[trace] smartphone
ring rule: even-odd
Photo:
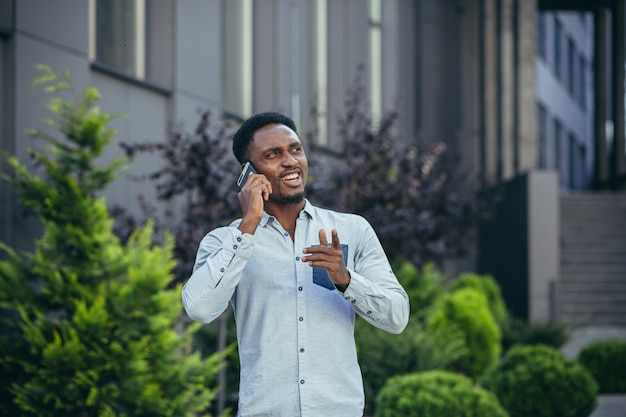
[[[247,181],[248,177],[251,173],[255,173],[256,174],[257,172],[254,167],[249,160],[244,165],[244,166],[240,175],[237,181],[237,185],[239,190],[244,186]]]

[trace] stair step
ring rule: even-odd
[[[619,326],[626,325],[626,314],[615,314],[580,312],[582,313],[560,313],[559,318],[560,322],[575,325],[595,324],[600,325],[617,325]]]
[[[573,292],[626,292],[626,282],[621,281],[615,282],[608,281],[598,282],[590,282],[585,281],[581,282],[561,282],[558,284],[559,290],[559,294],[565,294]]]
[[[623,273],[618,272],[596,271],[591,272],[569,271],[565,272],[561,270],[561,282],[623,282],[626,278]]]
[[[626,194],[581,193],[561,195],[560,219],[561,237],[560,247],[561,273],[557,288],[559,318],[561,322],[575,324],[611,324],[626,325]]]
[[[587,264],[594,264],[602,266],[606,264],[622,264],[626,265],[626,250],[613,253],[611,253],[604,251],[591,252],[587,251],[572,252],[562,249],[561,254],[561,262],[564,264],[576,264],[580,263]]]
[[[603,313],[626,314],[626,303],[620,300],[620,301],[603,302],[587,301],[566,302],[561,305],[560,310],[562,314],[577,314],[585,312]]]
[[[561,291],[559,294],[560,301],[572,306],[587,303],[596,307],[602,308],[610,306],[614,309],[626,312],[626,290],[608,292],[604,291],[587,291],[581,292]]]
[[[596,272],[617,273],[622,273],[625,280],[626,278],[626,264],[622,263],[618,264],[613,264],[607,263],[603,265],[594,264],[588,263],[583,263],[571,264],[567,263],[563,264],[561,270],[562,274],[566,274],[570,272],[579,273],[592,273]]]

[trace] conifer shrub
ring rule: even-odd
[[[0,336],[0,366],[4,375],[0,380],[0,414],[9,416],[66,417],[100,416],[139,417],[208,415],[219,358],[215,354],[205,359],[191,350],[192,338],[199,325],[183,326],[180,287],[168,288],[173,276],[172,238],[167,237],[162,246],[152,245],[150,225],[136,231],[124,246],[112,232],[112,223],[104,199],[96,195],[118,175],[124,164],[123,158],[102,166],[94,163],[117,132],[108,124],[114,115],[101,112],[96,104],[100,97],[95,87],[77,91],[70,84],[69,73],[60,76],[42,64],[35,86],[44,85],[44,91],[52,94],[46,105],[54,116],[44,121],[49,130],[31,130],[31,134],[47,143],[48,151],[29,151],[42,173],[32,172],[13,156],[8,161],[15,174],[7,178],[16,188],[21,204],[32,209],[42,224],[43,234],[35,243],[33,253],[22,255],[3,244],[4,257],[0,264],[0,315],[4,330]],[[68,91],[73,100],[62,98]]]
[[[466,352],[457,359],[446,365],[449,370],[462,373],[472,378],[477,378],[488,368],[498,361],[501,347],[501,332],[489,308],[486,297],[476,289],[470,288],[460,288],[441,297],[434,310],[428,314],[426,319],[427,329],[433,332],[441,332],[453,330],[463,335],[463,340]]]
[[[598,384],[600,393],[615,393],[626,394],[626,341],[616,340],[593,341],[581,349],[577,360],[590,371]]]
[[[461,375],[443,371],[428,371],[426,372],[409,374],[396,376],[389,379],[378,395],[376,417],[486,417],[508,417],[507,413],[493,394],[485,390],[475,387],[470,379]]]
[[[495,394],[504,408],[514,417],[586,417],[593,411],[597,398],[598,387],[589,371],[579,363],[566,357],[555,348],[540,345],[526,346],[519,345],[511,348],[499,363],[485,373],[480,382],[481,386]]]

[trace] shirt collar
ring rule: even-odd
[[[304,198],[305,205],[298,217],[303,218],[303,216],[307,216],[311,219],[315,218],[317,207],[310,203],[308,199]],[[260,224],[263,228],[274,221],[274,217],[269,215],[267,212],[263,212],[263,215]]]

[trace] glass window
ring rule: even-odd
[[[253,99],[253,0],[229,0],[223,2],[223,32],[224,44],[222,62],[223,91],[224,109],[229,113],[244,118],[249,117],[252,113]]]
[[[579,55],[578,76],[578,85],[579,92],[578,96],[580,105],[584,110],[586,107],[586,96],[587,98],[586,89],[586,60],[583,54]]]
[[[538,156],[538,162],[539,168],[547,168],[547,152],[548,148],[547,143],[547,113],[545,108],[542,104],[538,103],[537,107],[538,111],[538,139],[539,143]]]
[[[560,176],[560,182],[562,188],[566,180],[565,169],[566,168],[563,160],[562,143],[562,124],[559,119],[555,118],[554,121],[554,138],[553,142],[554,150],[554,168],[559,172]]]
[[[568,88],[571,94],[575,94],[575,87],[576,83],[575,76],[575,67],[578,60],[576,58],[577,54],[576,53],[576,48],[573,40],[570,36],[568,39]]]
[[[541,58],[546,59],[546,16],[545,12],[538,12],[537,17],[538,15],[538,41],[537,39],[538,45],[538,53]]]
[[[145,0],[109,0],[96,2],[96,42],[95,59],[99,63],[139,79],[145,79]]]
[[[569,183],[569,188],[574,189],[578,188],[578,183],[577,179],[579,172],[580,167],[577,160],[578,154],[578,148],[576,138],[573,132],[568,133],[568,139],[569,161],[568,165],[569,169],[569,177],[568,175]]]
[[[314,97],[316,112],[316,126],[317,136],[316,140],[319,145],[328,145],[328,118],[327,114],[328,100],[328,17],[328,0],[316,0],[313,13],[314,18],[313,25],[314,36],[313,37],[314,44],[313,48],[314,54],[313,58],[314,66],[314,77],[313,81]]]
[[[382,32],[381,28],[382,24],[382,5],[381,0],[369,0],[369,8],[368,12],[369,16],[370,68],[370,79],[369,84],[372,118],[374,122],[379,122],[382,115]]]
[[[561,57],[561,33],[562,31],[560,22],[556,16],[554,18],[554,70],[558,78],[562,78]]]
[[[90,0],[89,12],[90,30],[90,41],[89,52],[90,60],[101,67],[141,81],[148,81],[159,86],[168,87],[172,85],[172,15],[172,0]]]

